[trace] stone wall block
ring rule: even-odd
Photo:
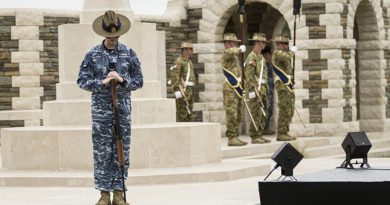
[[[322,113],[322,122],[325,123],[342,123],[343,121],[344,113],[343,108],[323,108]]]
[[[331,14],[339,14],[343,13],[344,9],[344,5],[341,3],[327,3],[326,6],[326,13]]]
[[[320,14],[319,17],[320,26],[340,26],[341,24],[340,14]]]
[[[32,9],[16,9],[16,25],[19,26],[37,26],[44,25],[44,19],[43,15],[42,10]]]
[[[39,97],[44,95],[44,91],[43,87],[22,87],[19,89],[20,95],[20,97]]]
[[[43,75],[44,73],[44,64],[42,63],[19,63],[19,72],[21,76],[34,76]]]
[[[14,40],[39,40],[39,27],[37,26],[12,26],[11,29],[11,39]]]
[[[13,97],[12,100],[12,109],[15,110],[28,110],[41,109],[40,97]]]
[[[342,57],[342,53],[340,49],[324,49],[320,51],[321,55],[320,59],[341,59]]]
[[[40,63],[40,54],[39,52],[35,52],[29,51],[27,52],[12,52],[11,55],[11,62],[14,63]]]
[[[40,85],[40,77],[38,76],[12,76],[12,87],[39,87]]]
[[[327,26],[326,29],[326,38],[329,39],[342,39],[343,37],[343,27],[341,26]]]
[[[43,51],[43,41],[41,40],[19,40],[19,51]]]

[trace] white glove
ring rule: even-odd
[[[248,92],[249,98],[250,99],[256,98],[256,93],[254,92],[250,92],[249,94]]]
[[[246,46],[244,45],[242,45],[239,47],[242,53],[244,53],[246,50]]]
[[[298,47],[296,46],[292,46],[290,50],[295,53],[298,51]]]
[[[167,83],[168,85],[172,85],[170,84],[172,83],[170,79]]]
[[[175,94],[176,99],[178,99],[182,98],[182,95],[180,91],[176,91]]]

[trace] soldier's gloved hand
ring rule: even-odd
[[[298,47],[296,46],[292,46],[290,50],[295,53],[298,51]]]
[[[183,97],[181,93],[179,92],[181,91],[176,91],[175,94],[176,99],[179,99]]]
[[[242,45],[239,47],[242,53],[244,53],[246,50],[246,46],[244,45]]]
[[[250,92],[249,94],[248,92],[249,99],[257,98],[256,97],[256,93],[254,92]]]

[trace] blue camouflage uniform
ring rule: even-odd
[[[124,79],[124,83],[118,84],[118,97],[119,117],[121,133],[123,137],[123,146],[125,166],[125,179],[128,175],[131,128],[131,91],[137,90],[143,86],[143,76],[138,58],[133,50],[120,43],[111,51],[105,48],[103,43],[94,47],[88,51],[80,67],[77,83],[80,88],[92,92],[91,99],[92,125],[92,134],[94,161],[94,173],[95,189],[103,191],[123,190],[121,179],[121,172],[118,166],[117,147],[113,135],[113,125],[114,119],[112,109],[112,103],[111,86],[102,84],[102,80],[104,80],[110,71],[110,67],[115,67],[116,72]]]

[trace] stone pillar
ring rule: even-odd
[[[19,76],[12,76],[12,87],[16,87],[19,88],[19,97],[12,97],[12,110],[36,110],[41,109],[40,97],[43,96],[43,87],[40,86],[40,75],[43,75],[43,63],[40,63],[40,51],[43,51],[43,41],[39,39],[39,26],[44,25],[42,12],[38,10],[24,10],[16,10],[16,25],[11,27],[11,40],[18,40],[19,50],[11,52],[11,62],[14,63],[19,64]],[[40,119],[27,121],[26,120],[25,125],[40,125]]]

